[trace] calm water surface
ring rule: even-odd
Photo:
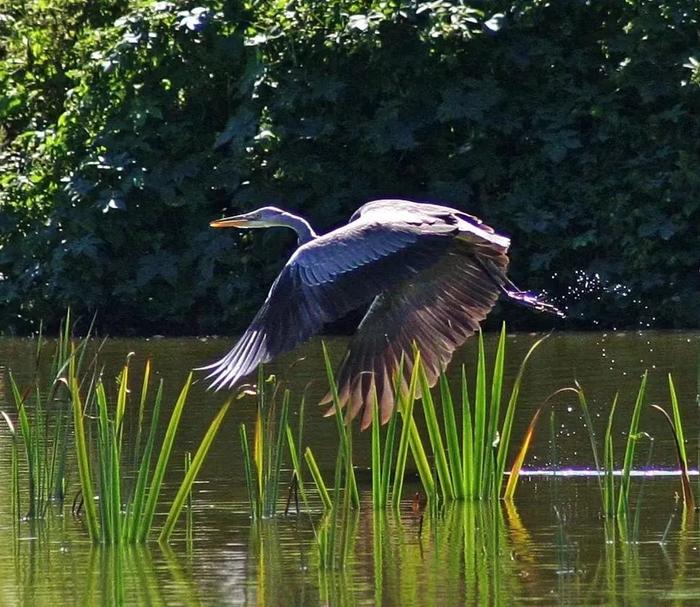
[[[567,477],[566,470],[593,468],[589,438],[574,398],[562,394],[546,409],[525,467],[548,474],[521,479],[514,507],[458,504],[422,521],[410,508],[417,485],[408,485],[401,514],[373,515],[369,506],[369,433],[357,434],[354,447],[365,505],[349,524],[354,541],[351,560],[343,571],[320,574],[312,535],[319,511],[250,523],[238,439],[238,425],[254,420],[255,402],[251,396],[235,402],[195,486],[192,540],[181,530],[169,547],[149,546],[117,550],[91,547],[81,521],[56,510],[46,521],[12,521],[9,491],[10,439],[3,427],[0,438],[0,528],[0,605],[112,604],[157,605],[199,605],[258,604],[280,605],[353,604],[419,605],[486,604],[647,604],[665,601],[694,604],[700,599],[700,529],[694,512],[684,514],[675,497],[681,487],[676,475],[635,479],[635,495],[642,489],[638,543],[611,541],[601,517],[597,480],[592,477]],[[613,395],[620,393],[616,446],[619,457],[641,373],[650,370],[649,403],[668,404],[667,374],[672,371],[681,403],[690,458],[696,467],[698,448],[698,362],[700,358],[700,333],[553,334],[534,355],[523,385],[514,435],[517,444],[535,411],[553,391],[578,381],[586,391],[598,434],[602,436]],[[150,356],[166,384],[166,404],[171,405],[190,368],[209,362],[225,352],[231,340],[218,339],[109,340],[104,351],[106,374],[114,376],[128,353],[133,351],[135,370]],[[195,449],[226,395],[208,392],[200,381],[194,388],[175,447],[169,489],[181,478],[182,452]],[[305,389],[311,404],[324,394],[318,340],[267,367],[292,389],[295,403]],[[338,444],[333,421],[322,417],[323,408],[308,406],[304,433],[324,471],[330,474]],[[648,407],[642,414],[641,428],[654,437],[652,464],[655,469],[675,469],[675,447],[662,417]],[[34,343],[29,340],[0,340],[0,364],[11,369],[22,383],[31,378]],[[520,334],[508,338],[508,376],[511,383],[521,359],[537,336]],[[474,342],[461,351],[450,369],[456,381],[460,363],[472,364]],[[336,359],[343,353],[343,339],[329,340]],[[647,446],[639,448],[638,467],[645,467]],[[70,478],[70,495],[75,494],[76,478]],[[495,339],[490,335],[486,345],[492,352]],[[3,400],[3,410],[13,407]]]

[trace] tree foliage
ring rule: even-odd
[[[209,230],[210,218],[271,203],[302,212],[320,229],[334,228],[368,199],[397,196],[442,202],[472,212],[513,237],[512,279],[566,297],[577,270],[629,288],[630,296],[607,299],[595,293],[570,302],[575,324],[637,324],[642,300],[659,326],[694,326],[699,316],[700,122],[700,42],[697,35],[700,6],[692,0],[611,3],[520,1],[511,2],[405,1],[137,2],[133,0],[8,0],[0,12],[0,317],[5,330],[25,331],[40,317],[54,322],[67,305],[99,316],[111,332],[207,332],[239,329],[259,303],[294,240],[274,230],[241,235]]]

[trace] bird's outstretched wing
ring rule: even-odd
[[[451,245],[459,221],[423,221],[407,214],[394,213],[390,224],[376,214],[368,213],[358,220],[301,246],[290,259],[274,283],[267,298],[249,327],[227,355],[205,368],[210,370],[211,387],[217,389],[233,386],[239,379],[253,371],[257,366],[291,349],[320,331],[323,325],[341,317],[350,311],[373,300],[379,293],[393,288],[409,274],[419,273],[437,264]]]
[[[373,302],[351,342],[337,377],[341,405],[347,409],[346,418],[353,419],[363,410],[361,426],[365,429],[372,421],[373,391],[376,387],[382,423],[389,419],[394,408],[394,379],[402,357],[404,361],[402,384],[405,391],[414,363],[414,344],[419,350],[429,383],[433,385],[452,357],[454,351],[476,331],[495,303],[507,283],[505,273],[509,262],[504,249],[491,243],[476,241],[468,235],[463,238],[461,234],[452,240],[450,249],[442,255],[440,263],[419,273],[396,288],[382,293]]]

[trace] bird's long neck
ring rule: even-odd
[[[302,245],[318,237],[317,235],[309,223],[305,219],[287,212],[285,216],[285,225],[293,229],[297,233],[299,245]]]

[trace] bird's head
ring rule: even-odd
[[[245,229],[250,228],[263,228],[277,226],[287,226],[288,222],[284,220],[289,216],[286,212],[278,208],[271,206],[266,206],[251,212],[239,215],[224,218],[210,222],[210,227],[217,228],[228,228],[232,227]]]

